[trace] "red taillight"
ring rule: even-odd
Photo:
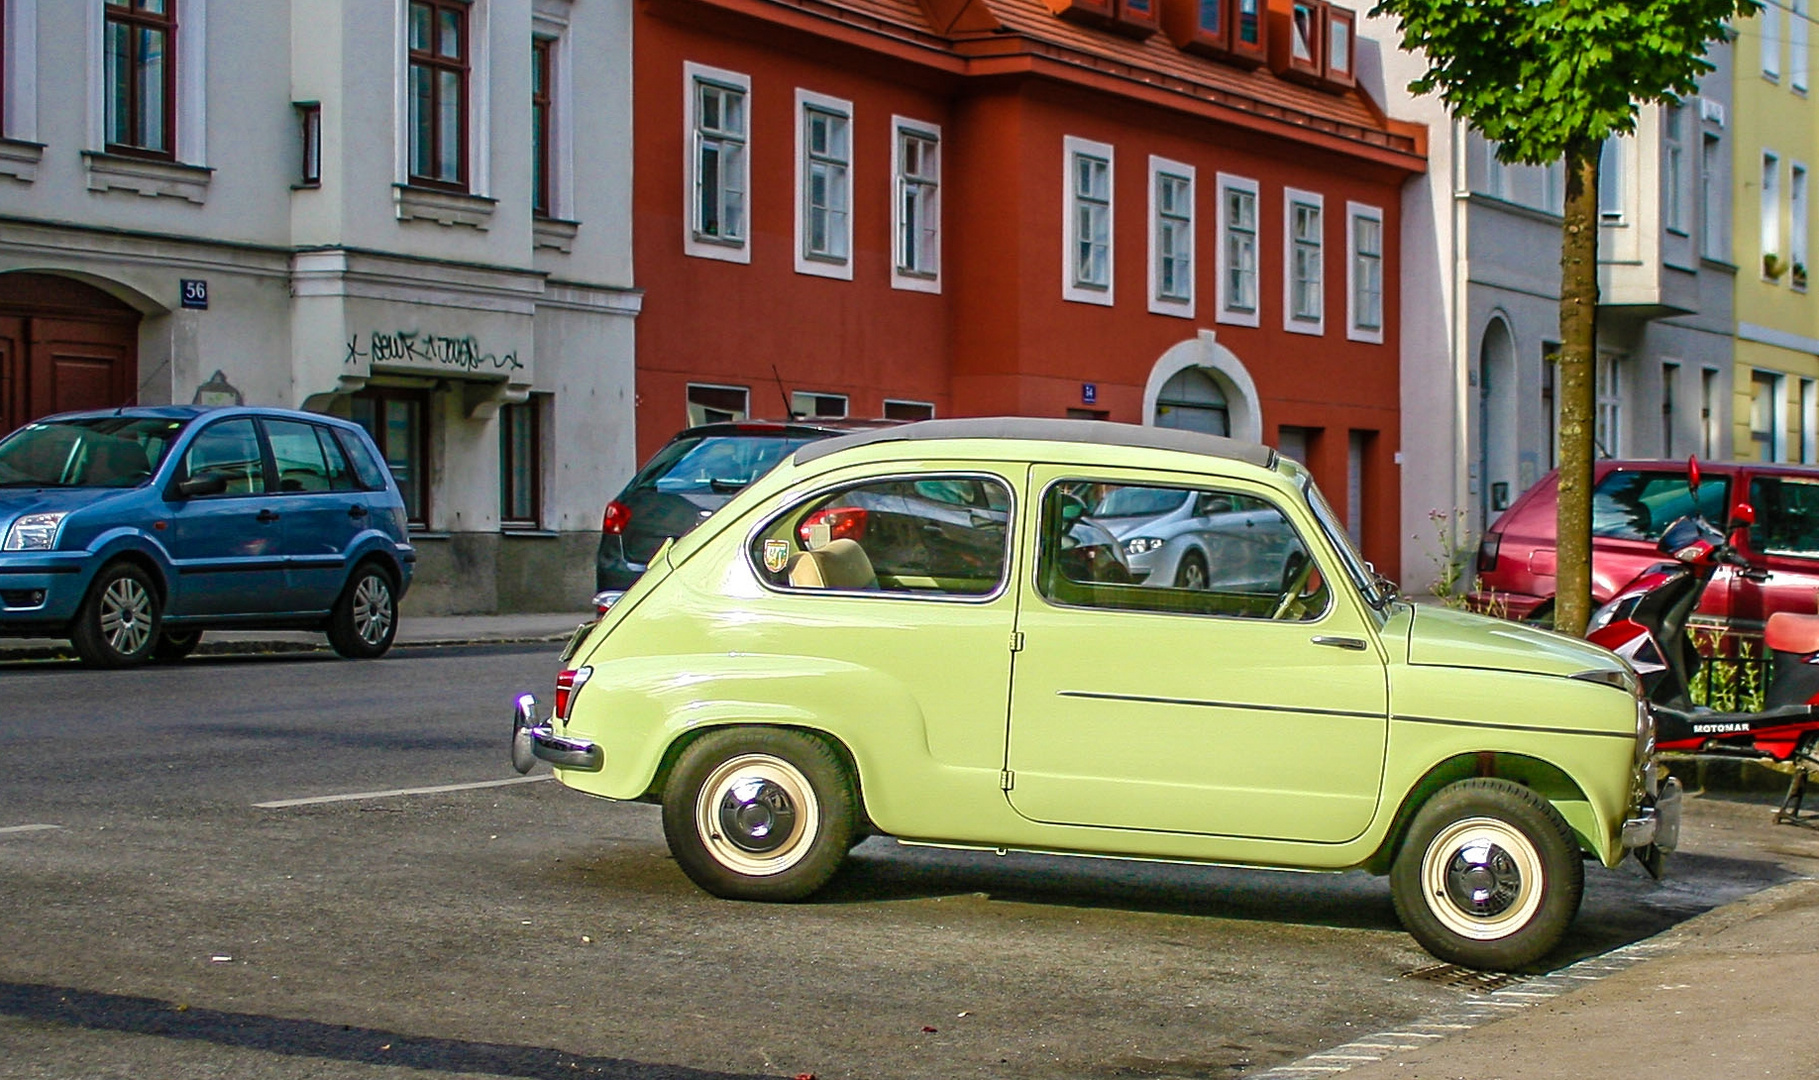
[[[856,540],[862,539],[866,531],[867,509],[843,507],[815,511],[806,517],[798,527],[799,537],[805,546],[810,542],[811,531],[815,526],[824,525],[828,528],[828,540],[848,538]]]
[[[555,692],[554,717],[560,720],[566,720],[575,694],[585,684],[592,673],[591,667],[582,667],[575,669],[563,670],[557,675]]]
[[[630,508],[618,500],[613,500],[606,505],[602,522],[602,531],[607,534],[614,535],[621,535],[629,523],[631,516]]]
[[[1490,573],[1495,571],[1497,566],[1501,540],[1501,532],[1488,533],[1483,537],[1477,556],[1477,570],[1481,573]]]

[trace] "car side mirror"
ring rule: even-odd
[[[1754,524],[1756,516],[1753,506],[1749,503],[1740,501],[1733,506],[1730,517],[1732,527],[1740,527]]]
[[[187,478],[178,484],[178,492],[186,498],[191,498],[217,496],[225,493],[228,485],[227,476],[218,473]]]
[[[1701,475],[1698,461],[1696,456],[1689,456],[1687,463],[1688,469],[1688,482],[1689,492],[1696,496],[1701,482]]]

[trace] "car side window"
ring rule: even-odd
[[[338,431],[337,435],[359,481],[359,486],[369,490],[386,490],[385,473],[375,460],[365,441],[355,434],[347,431]]]
[[[1655,542],[1673,521],[1696,513],[1715,523],[1721,523],[1727,513],[1729,481],[1723,477],[1708,476],[1703,480],[1695,501],[1685,472],[1648,472],[1620,469],[1607,474],[1594,488],[1592,512],[1592,534],[1597,537]]]
[[[1045,492],[1041,505],[1038,580],[1041,594],[1058,604],[1092,608],[1304,621],[1320,618],[1330,606],[1331,589],[1284,512],[1268,500],[1244,493],[1174,487],[1097,482],[1083,479],[1058,481]]]
[[[316,425],[297,421],[266,419],[264,423],[278,473],[280,493],[312,493],[332,490],[326,459],[316,433]]]
[[[330,430],[319,425],[312,425],[326,464],[328,486],[330,491],[345,491],[354,490],[360,486],[355,480],[339,444]]]
[[[265,494],[266,486],[262,452],[253,420],[249,416],[214,423],[200,431],[185,453],[184,474],[191,480],[219,477],[226,482],[222,497]]]
[[[1762,476],[1753,479],[1750,486],[1750,502],[1758,517],[1750,530],[1750,546],[1765,553],[1819,558],[1819,483],[1782,477]]]
[[[975,597],[996,593],[1006,578],[1011,499],[1009,488],[999,479],[970,476],[929,476],[872,480],[815,495],[798,503],[775,519],[753,539],[748,555],[758,575],[771,586],[790,591],[842,590],[908,595]]]

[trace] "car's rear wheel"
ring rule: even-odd
[[[1196,552],[1187,552],[1183,557],[1176,575],[1175,585],[1179,588],[1195,590],[1207,589],[1209,580],[1205,560]]]
[[[155,660],[167,662],[180,660],[191,654],[198,646],[202,636],[202,630],[165,630],[160,633],[151,653]]]
[[[327,635],[332,648],[341,656],[353,659],[372,659],[384,655],[390,648],[397,632],[396,594],[390,574],[378,563],[368,562],[360,565],[348,581],[331,614]]]
[[[856,820],[854,787],[843,762],[824,741],[808,733],[770,728],[732,728],[707,734],[684,750],[669,779],[663,799],[663,823],[670,850],[687,876],[707,892],[727,899],[793,901],[811,895],[831,878],[850,848]]]
[[[1576,915],[1583,894],[1584,872],[1576,839],[1560,815],[1545,799],[1519,784],[1499,779],[1471,779],[1444,787],[1417,812],[1391,869],[1392,897],[1400,920],[1421,945],[1442,960],[1484,970],[1508,971],[1531,964],[1552,950]]]
[[[94,580],[71,629],[71,641],[83,662],[91,667],[116,668],[137,665],[149,659],[158,640],[162,614],[160,597],[148,573],[131,563],[121,562],[104,567]]]

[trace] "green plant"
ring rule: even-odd
[[[1776,253],[1764,253],[1763,258],[1763,275],[1773,280],[1778,280],[1788,268]]]
[[[1437,509],[1429,510],[1431,533],[1427,555],[1435,573],[1429,591],[1442,606],[1463,610],[1471,606],[1470,598],[1473,593],[1482,593],[1482,579],[1475,573],[1476,543],[1474,536],[1461,528],[1467,520],[1465,510],[1456,508],[1450,512]],[[1495,594],[1478,608],[1479,612],[1501,618],[1508,618],[1507,604]]]

